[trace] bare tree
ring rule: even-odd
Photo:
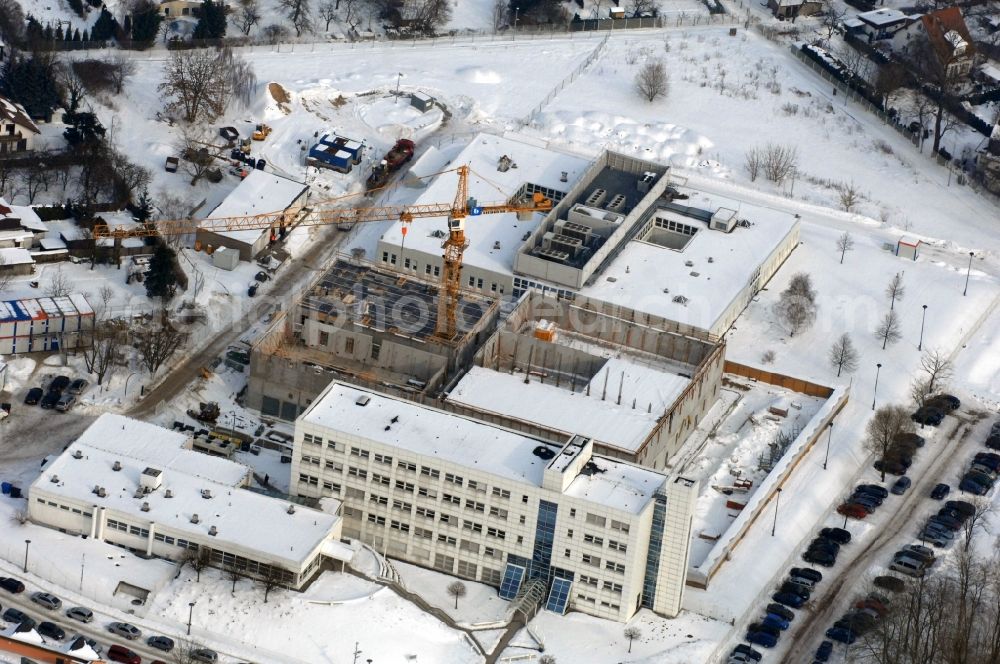
[[[161,314],[159,322],[143,324],[135,333],[135,344],[142,366],[152,375],[176,352],[185,345],[188,336],[176,328]]]
[[[995,508],[991,500],[978,496],[971,499],[973,506],[973,510],[962,526],[965,537],[964,550],[968,552],[975,534],[980,530],[988,532],[988,525],[989,517],[995,512]]]
[[[841,252],[840,263],[843,264],[846,252],[854,250],[854,240],[849,232],[846,231],[838,237],[837,244],[837,249]]]
[[[182,564],[189,564],[196,573],[196,581],[200,583],[200,575],[202,571],[210,566],[210,551],[205,547],[199,547],[198,551],[187,550],[186,554],[181,560]]]
[[[624,631],[624,635],[629,641],[628,653],[632,652],[631,651],[632,644],[635,639],[641,639],[642,633],[639,628],[634,626],[629,626]]]
[[[192,126],[183,127],[176,146],[182,157],[182,165],[186,173],[191,176],[190,184],[194,186],[212,168],[214,161],[212,154],[205,145],[207,136],[204,135],[202,127]]]
[[[164,67],[164,80],[157,88],[168,99],[167,110],[180,112],[185,122],[192,123],[204,121],[209,122],[226,112],[233,97],[246,104],[256,87],[256,77],[250,64],[227,47],[214,49],[173,50]]]
[[[231,591],[235,596],[235,591],[237,583],[246,577],[245,568],[242,566],[234,563],[226,566],[224,570],[224,575],[227,580],[231,581]]]
[[[12,273],[5,268],[7,260],[4,255],[0,255],[0,292],[1,292],[8,288],[12,280]]]
[[[121,52],[115,52],[105,61],[108,68],[107,70],[110,81],[114,88],[116,94],[121,94],[122,91],[129,78],[136,74],[137,68],[135,61],[125,53]]]
[[[841,209],[847,212],[853,212],[858,203],[861,201],[861,192],[859,187],[852,181],[848,182],[841,182],[835,185],[838,195]]]
[[[150,171],[146,168],[130,161],[124,154],[115,150],[111,154],[112,167],[121,189],[121,197],[131,201],[136,200],[136,193],[148,187],[152,177]]]
[[[10,516],[11,521],[17,525],[23,525],[27,524],[30,520],[30,515],[28,509],[19,509],[11,513]]]
[[[90,336],[90,344],[82,347],[82,353],[87,371],[96,375],[98,385],[102,385],[105,377],[109,372],[125,343],[125,331],[117,321],[99,321]]]
[[[946,383],[952,376],[954,366],[952,361],[945,353],[938,349],[928,349],[921,357],[920,363],[922,370],[928,374],[927,385],[927,394],[934,392],[935,388],[941,389],[942,384]]]
[[[49,298],[65,297],[69,295],[71,291],[71,286],[69,277],[65,274],[60,266],[51,275],[44,288],[44,292]]]
[[[493,32],[496,33],[508,23],[509,7],[507,0],[494,0],[492,8],[492,18]]]
[[[746,151],[744,165],[752,182],[756,181],[760,174],[764,163],[764,150],[758,146],[753,146]]]
[[[268,602],[270,592],[284,586],[284,582],[282,570],[272,565],[269,565],[266,573],[258,580],[264,592],[264,603]]]
[[[324,21],[324,31],[329,33],[329,26],[337,17],[337,4],[336,0],[323,0],[319,7],[319,18]]]
[[[666,67],[665,63],[661,60],[654,60],[647,63],[641,67],[635,78],[635,87],[639,94],[649,102],[653,102],[658,98],[667,94],[668,88],[668,83]]]
[[[628,0],[626,12],[633,17],[638,18],[657,15],[659,11],[659,5],[658,0]]]
[[[837,55],[845,69],[850,75],[865,81],[867,81],[872,65],[871,61],[866,54],[850,45],[846,44],[843,48],[838,51]]]
[[[817,307],[815,301],[816,295],[811,283],[811,277],[806,273],[796,273],[791,279],[788,287],[783,291],[779,300],[775,307],[775,313],[788,329],[791,336],[812,324],[815,319]]]
[[[857,367],[859,356],[848,334],[844,332],[834,343],[829,352],[829,360],[832,366],[836,367],[838,371],[837,376],[840,377],[843,370],[853,372]]]
[[[72,113],[77,112],[85,94],[86,88],[84,82],[75,73],[72,67],[61,67],[60,72],[59,81],[63,89],[66,96],[66,110]]]
[[[435,34],[438,29],[447,23],[451,15],[451,6],[448,0],[419,0],[413,4],[414,14],[410,22],[412,29],[431,35]]]
[[[839,30],[843,19],[846,14],[846,9],[837,10],[834,6],[828,5],[822,17],[821,28],[821,33],[825,36],[824,44],[829,45],[832,38]]]
[[[876,329],[875,336],[883,341],[883,351],[887,345],[897,342],[901,337],[900,325],[898,317],[894,310],[890,310],[883,318]]]
[[[234,21],[239,29],[244,35],[248,35],[253,27],[259,23],[262,17],[258,0],[240,0],[239,5],[234,14]]]
[[[933,152],[938,153],[943,135],[960,124],[947,110],[958,98],[967,75],[954,66],[954,57],[964,57],[964,55],[943,57],[943,53],[938,51],[923,33],[919,38],[912,41],[908,56],[910,65],[915,77],[931,100],[934,108]]]
[[[866,428],[866,438],[863,444],[866,450],[883,458],[891,451],[896,437],[903,433],[912,432],[914,428],[907,409],[896,405],[890,405],[879,408],[869,421]],[[881,480],[885,481],[885,471],[881,470]]]
[[[895,301],[903,301],[905,294],[905,287],[903,283],[903,277],[902,273],[897,272],[889,283],[886,288],[886,296],[891,298],[890,310],[893,310]]]
[[[47,191],[50,183],[50,176],[51,170],[45,162],[39,159],[34,159],[22,173],[22,182],[27,195],[29,204],[34,204],[36,197],[43,190]]]
[[[802,297],[812,303],[815,303],[816,293],[812,285],[811,277],[808,273],[800,272],[793,275],[785,292],[790,295]]]
[[[458,600],[467,594],[467,589],[464,583],[460,581],[454,581],[447,586],[447,594],[455,599],[455,609],[458,609]]]
[[[768,180],[779,184],[797,171],[797,149],[793,146],[770,143],[763,148],[763,173]]]
[[[928,380],[916,376],[912,381],[910,385],[910,395],[912,400],[918,409],[925,405],[930,395],[928,387]]]
[[[302,33],[311,29],[311,8],[308,0],[278,0],[278,6],[285,11],[296,32],[296,36],[301,36]]]
[[[882,101],[883,107],[887,112],[898,99],[900,94],[904,89],[907,78],[906,68],[901,64],[894,61],[880,66],[875,78],[874,87]]]
[[[0,160],[0,196],[5,198],[12,203],[14,198],[17,194],[13,191],[16,179],[17,169],[12,166],[7,160]]]

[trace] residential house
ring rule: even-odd
[[[868,43],[880,40],[891,39],[898,33],[906,29],[920,18],[919,15],[908,15],[896,9],[888,8],[881,8],[876,10],[861,13],[852,18],[844,21],[845,28],[849,31],[867,38]]]
[[[0,155],[32,151],[34,137],[40,133],[36,124],[32,121],[24,107],[10,100],[0,97]]]
[[[198,17],[203,3],[202,0],[165,0],[159,3],[159,11],[162,16],[167,17],[179,17],[183,16]],[[226,7],[227,13],[229,9],[227,3],[221,3]]]
[[[942,67],[946,69],[948,79],[955,80],[969,75],[975,62],[976,49],[959,7],[948,7],[925,15],[921,19],[923,30]]]
[[[817,0],[768,0],[767,6],[775,17],[781,20],[789,19],[793,21],[800,16],[810,16],[820,12],[823,8],[823,3]]]

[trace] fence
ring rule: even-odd
[[[832,388],[801,379],[744,365],[726,360],[724,367],[724,372],[779,386],[786,389],[805,394],[825,398],[829,398],[833,392]]]
[[[537,114],[554,99],[557,94],[570,84],[591,65],[606,46],[609,36],[607,33],[591,53],[571,72],[563,79],[522,119],[522,123],[526,125],[530,124]]]

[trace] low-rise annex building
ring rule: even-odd
[[[183,561],[206,550],[211,565],[237,569],[250,578],[275,580],[298,590],[318,572],[323,557],[350,559],[340,539],[339,500],[321,500],[321,509],[314,509],[247,490],[251,472],[248,466],[191,450],[187,435],[114,414],[103,414],[54,461],[47,465],[28,491],[30,520],[69,533],[84,535],[127,548],[140,555]]]
[[[292,475],[292,494],[313,497],[333,496],[343,501],[344,536],[363,540],[390,557],[499,587],[499,595],[526,612],[542,607],[561,613],[569,609],[624,622],[642,607],[673,617],[680,610],[687,566],[696,482],[594,454],[592,440],[574,435],[558,445],[469,418],[334,381],[296,421]]]

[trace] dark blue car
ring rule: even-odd
[[[778,603],[791,608],[800,608],[805,603],[805,599],[795,594],[783,592],[778,592],[771,596],[773,600]]]
[[[789,621],[778,615],[771,613],[767,613],[764,619],[762,620],[762,624],[777,627],[778,629],[783,631],[788,629],[789,625]]]
[[[841,643],[852,644],[856,639],[855,633],[848,629],[841,627],[834,627],[827,630],[825,634],[828,638]]]
[[[820,662],[827,662],[833,650],[833,645],[832,641],[824,640],[817,649],[814,659]]]
[[[937,500],[943,500],[947,496],[950,491],[950,486],[946,484],[938,483],[932,490],[930,494],[930,498]]]
[[[761,632],[749,632],[746,637],[747,641],[752,644],[759,645],[766,648],[773,648],[777,642],[777,638],[769,633]]]

